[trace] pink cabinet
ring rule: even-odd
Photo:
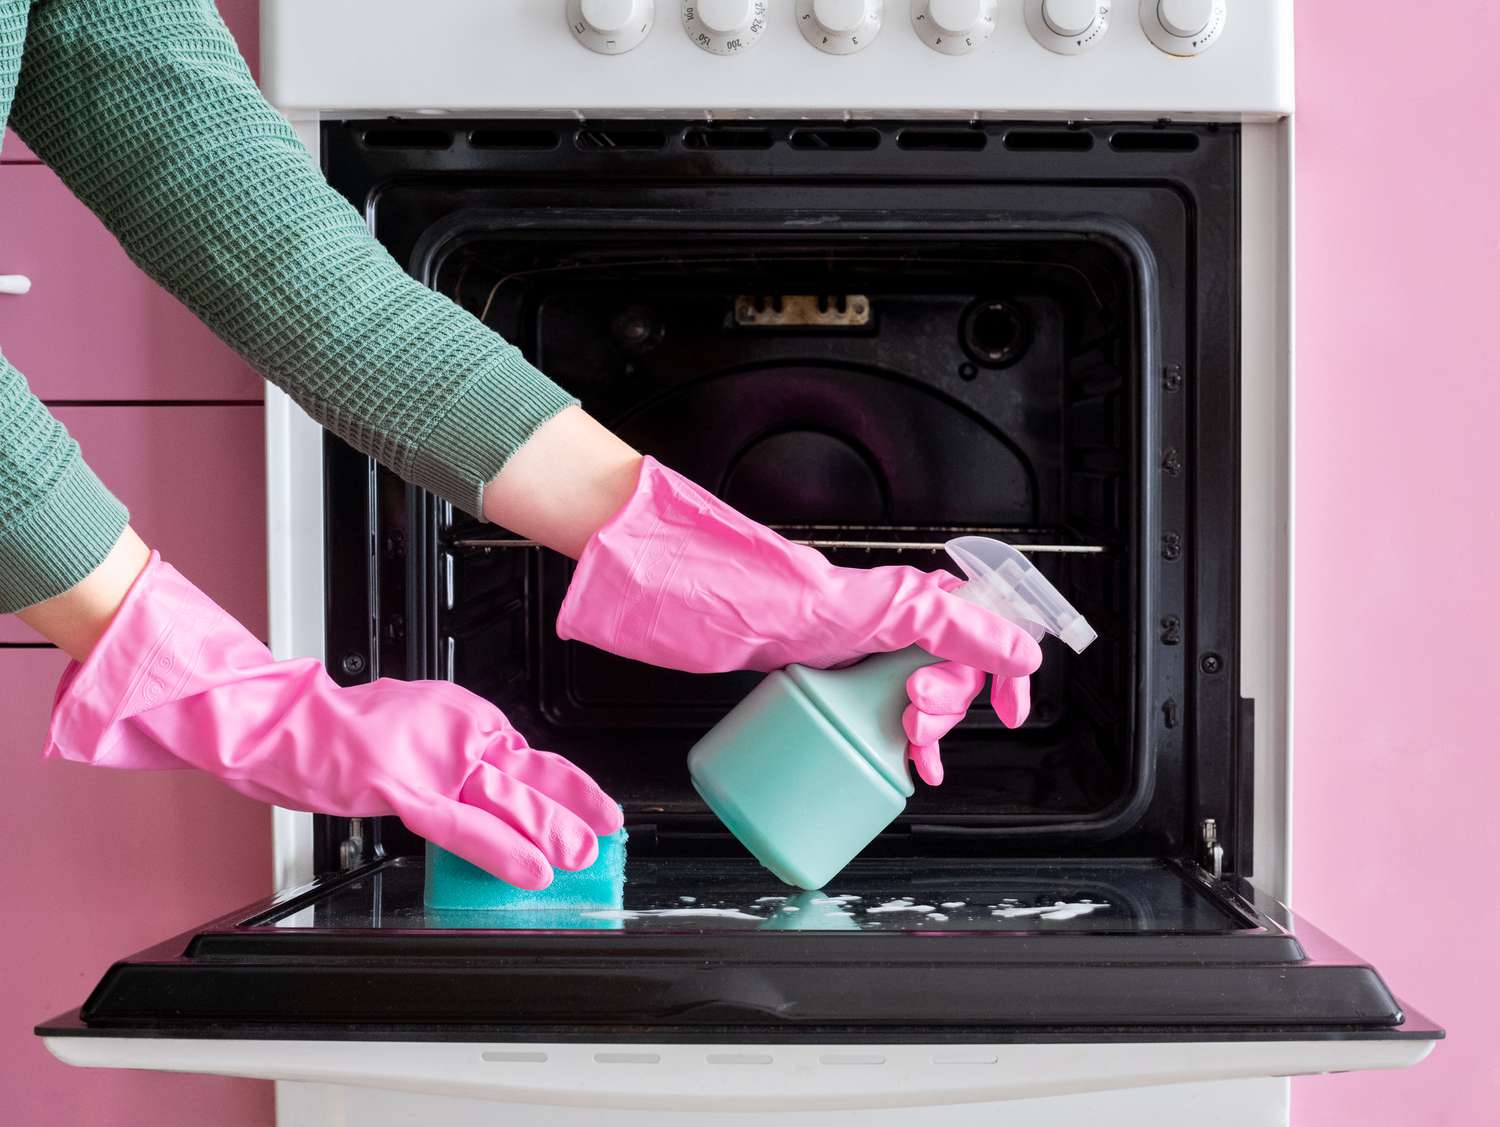
[[[29,294],[0,294],[0,351],[27,376],[32,389],[44,400],[259,400],[263,393],[259,377],[176,300],[136,268],[111,235],[44,164],[0,164],[0,275],[23,275],[31,280]],[[4,147],[8,157],[19,142],[12,136]]]
[[[56,650],[0,649],[0,794],[6,795],[5,842],[15,879],[8,882],[0,956],[7,971],[0,980],[0,1092],[4,1092],[4,1122],[39,1127],[100,1123],[185,1127],[207,1124],[266,1125],[274,1123],[271,1085],[243,1080],[71,1068],[52,1058],[31,1031],[33,1024],[75,1006],[114,958],[267,894],[271,883],[270,810],[195,772],[126,772],[40,758],[52,691],[66,661]]]
[[[8,164],[15,163],[37,163],[38,159],[13,131],[6,130],[4,135],[3,148],[0,148],[0,163]]]
[[[86,460],[131,510],[133,526],[168,560],[262,638],[266,630],[263,412],[259,404],[197,406],[82,406],[55,408],[54,412],[79,442]],[[40,640],[14,616],[0,616],[0,643]]]

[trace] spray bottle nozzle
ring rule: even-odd
[[[1021,552],[1003,542],[986,537],[968,536],[949,540],[945,546],[950,556],[966,575],[968,582],[956,593],[1017,624],[1039,641],[1044,633],[1057,637],[1079,654],[1098,637],[1094,629]]]

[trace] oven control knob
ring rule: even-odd
[[[796,15],[804,38],[818,49],[831,54],[849,54],[862,50],[875,38],[881,27],[884,0],[797,0]]]
[[[576,39],[587,48],[600,54],[621,54],[639,45],[650,31],[654,18],[654,0],[568,0],[567,15],[570,30]]]
[[[997,0],[912,0],[911,19],[918,36],[930,47],[945,54],[957,55],[969,52],[989,38],[995,27]]]
[[[1066,55],[1079,54],[1092,48],[1102,40],[1109,27],[1110,0],[1025,0],[1025,17],[1028,29],[1036,41],[1053,52]]]
[[[720,55],[737,54],[753,45],[765,30],[769,0],[683,0],[682,15],[684,28],[689,38],[702,49]]]
[[[1140,17],[1143,29],[1153,44],[1166,53],[1178,56],[1190,56],[1200,54],[1214,44],[1222,33],[1227,17],[1227,0],[1141,0]]]

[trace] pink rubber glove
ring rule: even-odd
[[[847,568],[832,565],[819,551],[793,543],[739,513],[698,486],[647,457],[632,497],[587,543],[559,614],[557,633],[632,659],[686,671],[771,670],[793,663],[825,668],[915,644],[946,661],[913,674],[907,686],[911,704],[904,717],[910,756],[925,782],[935,784],[943,778],[937,742],[959,720],[989,673],[994,675],[993,703],[1003,723],[1015,728],[1029,712],[1029,677],[1042,659],[1036,641],[1011,623],[950,593],[962,581],[947,572],[926,572],[909,567]]]
[[[537,890],[550,884],[555,868],[578,871],[597,858],[597,835],[614,833],[621,825],[620,810],[587,775],[559,756],[532,749],[490,703],[451,683],[386,680],[340,688],[314,659],[279,661],[250,633],[154,553],[103,636],[83,664],[71,663],[59,684],[45,754],[103,766],[152,769],[198,767],[253,798],[292,808],[353,817],[395,814],[416,833],[520,887]]]

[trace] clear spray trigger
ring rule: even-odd
[[[969,580],[956,593],[1020,626],[1038,640],[1044,633],[1057,637],[1078,654],[1098,637],[1093,628],[1022,553],[1010,545],[988,537],[968,536],[949,540],[944,547]]]

